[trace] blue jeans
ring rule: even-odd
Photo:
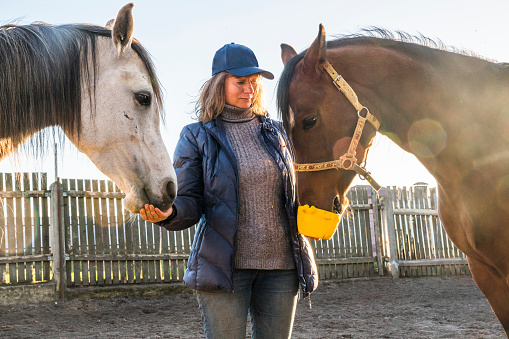
[[[296,307],[299,284],[296,270],[256,270],[244,269],[234,271],[233,277],[234,285],[234,293],[227,293],[223,291],[197,291],[197,297],[201,312],[204,331],[206,338],[234,339],[246,337],[247,316],[249,312],[251,322],[252,338],[260,339],[267,338],[290,338],[291,336]]]

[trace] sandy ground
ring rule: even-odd
[[[492,312],[488,304],[470,276],[411,278],[393,279],[388,277],[337,282],[331,281],[322,281],[317,291],[311,297],[312,309],[307,300],[299,300],[293,335],[294,338],[506,338],[503,329]],[[200,315],[195,296],[191,293],[153,297],[124,297],[105,300],[100,299],[80,298],[62,302],[0,306],[0,338],[195,338],[203,338]]]

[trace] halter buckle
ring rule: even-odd
[[[357,160],[354,154],[344,153],[346,154],[343,155],[339,158],[340,162],[340,168],[347,170],[352,170],[356,164]]]
[[[361,108],[358,112],[357,110],[358,119],[359,118],[367,119],[369,117],[370,113],[368,108],[364,106],[361,106]],[[363,117],[361,114],[361,112],[362,112],[365,111],[366,113],[367,114]]]

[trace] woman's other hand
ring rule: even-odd
[[[145,208],[140,209],[140,214],[143,219],[150,222],[154,223],[162,221],[166,219],[172,214],[173,208],[171,207],[166,211],[162,211],[158,208],[154,207],[153,205],[145,204]]]

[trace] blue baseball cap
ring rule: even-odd
[[[268,79],[274,79],[274,75],[270,72],[259,68],[258,62],[255,55],[252,50],[245,46],[239,44],[231,43],[225,45],[218,50],[216,52],[213,59],[212,68],[212,76],[220,72],[225,71],[236,76],[248,76],[254,74],[259,73],[264,77]]]

